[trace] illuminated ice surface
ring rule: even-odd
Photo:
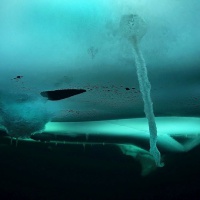
[[[28,1],[2,0],[0,4],[0,71],[1,75],[0,82],[0,119],[3,130],[7,131],[9,135],[18,138],[28,137],[35,132],[42,132],[46,134],[78,136],[77,135],[101,135],[113,136],[113,140],[118,135],[128,138],[132,136],[131,142],[116,142],[124,153],[135,157],[142,154],[152,159],[149,153],[149,144],[144,145],[134,143],[138,138],[142,141],[149,140],[148,124],[143,111],[143,103],[136,72],[135,59],[130,42],[121,35],[120,22],[122,16],[133,14],[144,18],[148,29],[139,44],[145,60],[151,85],[151,93],[158,134],[158,149],[170,151],[188,151],[199,144],[200,82],[200,30],[198,25],[200,5],[199,0],[181,1],[165,0],[161,1],[153,0],[118,1],[114,0],[65,0],[44,0],[40,1],[32,0]],[[179,138],[187,138],[181,143]]]

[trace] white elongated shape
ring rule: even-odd
[[[139,42],[142,38],[146,32],[146,24],[142,18],[141,18],[137,15],[129,14],[131,15],[126,15],[122,16],[120,24],[120,28],[122,31],[123,36],[125,36],[131,43],[133,47],[134,51],[136,67],[137,71],[137,75],[144,105],[144,110],[146,117],[148,121],[150,136],[150,152],[154,158],[155,161],[157,166],[161,167],[162,166],[160,153],[156,146],[157,140],[157,130],[154,113],[153,110],[153,105],[150,94],[151,89],[151,85],[148,78],[148,75],[145,61],[141,51],[139,47]]]

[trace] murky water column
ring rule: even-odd
[[[158,150],[156,145],[157,141],[157,130],[154,113],[153,110],[153,105],[150,94],[151,86],[150,82],[149,81],[147,71],[146,64],[139,46],[139,43],[142,38],[146,32],[147,29],[146,24],[143,19],[138,16],[138,15],[131,14],[129,15],[123,15],[121,19],[120,26],[123,36],[125,36],[131,43],[133,47],[135,57],[135,61],[137,70],[137,73],[140,89],[144,103],[144,110],[146,117],[148,121],[150,136],[150,152],[154,158],[155,161],[157,166],[161,167],[165,164],[161,163],[161,158],[159,150]]]

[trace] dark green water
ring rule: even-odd
[[[199,182],[200,174],[200,155],[199,157],[200,147],[194,149],[188,153],[176,154],[164,154],[166,166],[157,170],[146,177],[140,176],[141,168],[140,164],[131,157],[123,155],[117,147],[112,145],[86,145],[85,150],[82,145],[70,145],[58,144],[57,146],[53,144],[25,142],[19,141],[18,148],[14,145],[7,145],[9,140],[1,138],[0,155],[0,199],[92,199],[184,199],[200,199],[200,186]]]

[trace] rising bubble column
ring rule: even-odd
[[[157,130],[154,113],[153,110],[153,105],[150,94],[151,89],[151,85],[149,81],[148,76],[146,65],[144,58],[139,46],[139,43],[142,38],[146,32],[147,28],[145,21],[140,17],[137,15],[132,14],[128,15],[123,15],[120,22],[120,29],[121,31],[123,36],[124,36],[129,40],[133,47],[133,51],[134,53],[137,72],[138,79],[141,93],[144,104],[144,110],[146,117],[148,121],[150,136],[150,152],[154,158],[155,161],[157,166],[162,167],[164,163],[161,163],[161,158],[159,150],[158,150],[156,145],[157,141]]]

